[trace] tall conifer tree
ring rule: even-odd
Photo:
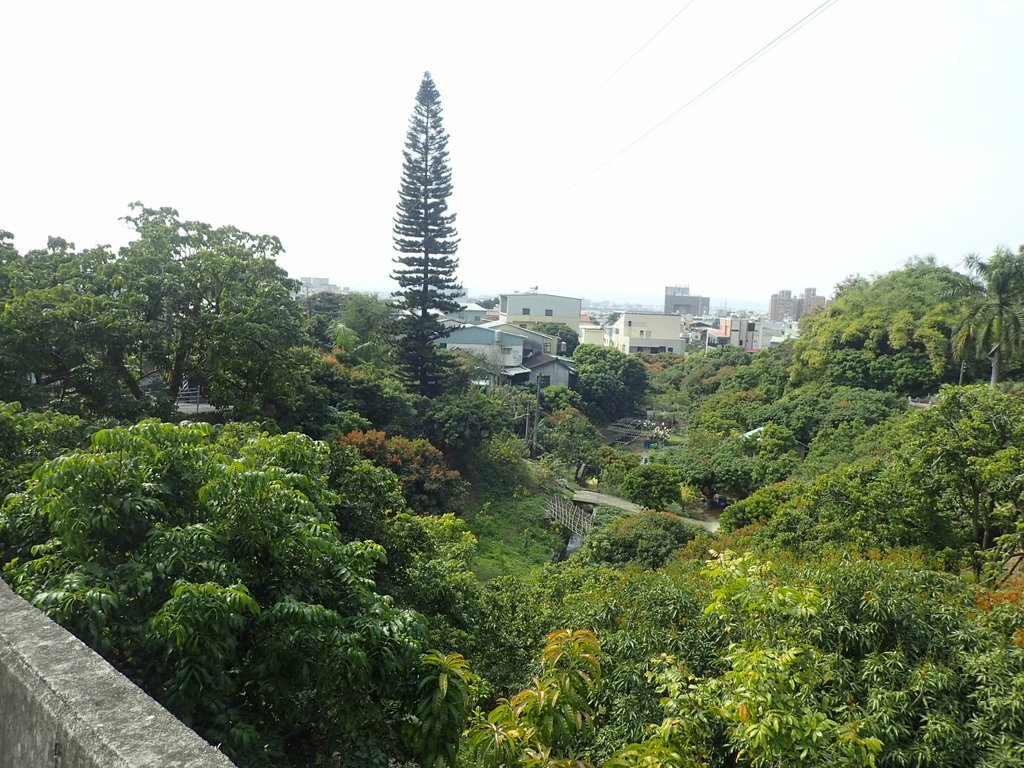
[[[451,173],[447,149],[448,136],[443,127],[439,94],[428,71],[423,77],[410,120],[405,144],[403,170],[393,232],[395,249],[402,254],[393,259],[397,265],[392,274],[401,289],[393,293],[397,306],[404,311],[399,348],[402,362],[413,385],[424,395],[437,394],[445,377],[444,363],[433,342],[447,334],[434,311],[445,313],[457,310],[462,289],[455,276],[458,260],[454,258],[459,242],[454,224],[456,214],[449,214],[447,201],[452,192]]]

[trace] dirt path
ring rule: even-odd
[[[573,489],[573,501],[590,504],[608,506],[634,513],[640,513],[644,509],[633,503],[623,498],[582,489]],[[719,524],[717,520],[705,520],[682,516],[685,521],[702,527],[713,532],[718,530]]]

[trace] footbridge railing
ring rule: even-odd
[[[546,517],[557,521],[574,533],[582,537],[593,528],[593,514],[572,502],[560,497],[552,496],[548,498]]]

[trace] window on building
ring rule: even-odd
[[[550,385],[551,381],[551,376],[549,375],[538,374],[537,381],[539,387],[545,387]]]
[[[521,312],[522,315],[530,315],[531,313],[531,309],[527,307],[524,307]]]
[[[551,343],[549,342],[544,342],[543,345],[543,352],[549,354],[550,354],[551,350]]]
[[[553,316],[553,309],[545,309],[544,313],[546,317],[547,316]]]
[[[632,320],[628,320],[630,321],[627,321],[627,326],[630,326],[630,328],[633,324]]]

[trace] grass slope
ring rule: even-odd
[[[480,542],[471,568],[480,581],[485,582],[502,575],[513,575],[525,580],[531,580],[564,546],[560,533],[545,520],[545,497],[537,491],[531,490],[519,495],[490,500],[478,505],[469,505],[474,511],[465,513],[464,517],[470,529]]]

